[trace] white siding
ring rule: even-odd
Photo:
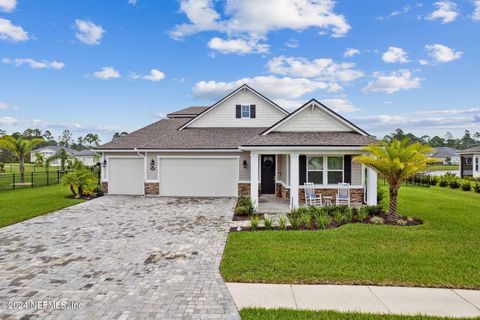
[[[240,154],[239,167],[239,180],[242,181],[250,181],[250,152],[243,152]],[[247,166],[245,169],[243,166],[243,162],[245,161],[247,162]]]
[[[308,107],[301,111],[297,114],[293,115],[291,119],[288,120],[273,131],[282,132],[311,132],[334,131],[352,131],[352,129],[345,125],[322,110],[319,107],[315,106],[312,111],[312,107]]]
[[[286,185],[290,184],[289,183],[288,164],[288,155],[280,154],[277,157],[277,174],[276,181],[278,182],[282,182]]]
[[[351,179],[352,177],[351,185],[354,186],[361,186],[362,184],[362,167],[361,165],[357,163],[352,161],[351,172]]]
[[[220,104],[200,118],[188,126],[191,127],[269,127],[285,117],[286,115],[277,108],[267,102],[248,90],[244,91],[242,90]],[[256,105],[256,119],[236,119],[236,105],[239,104]]]

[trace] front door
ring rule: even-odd
[[[261,194],[275,194],[275,155],[262,155],[261,158]]]

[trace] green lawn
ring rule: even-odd
[[[221,265],[221,272],[226,281],[240,282],[289,283],[319,284],[324,283],[357,284],[401,285],[439,287],[480,288],[480,195],[475,193],[436,187],[427,188],[411,186],[407,187],[403,186],[400,191],[399,209],[401,213],[424,220],[424,225],[412,227],[400,227],[357,224],[346,225],[337,229],[318,231],[282,231],[230,233]]]
[[[427,171],[432,171],[453,170],[459,170],[458,165],[430,165],[432,166],[428,166]]]
[[[0,227],[2,227],[22,221],[50,212],[73,205],[78,204],[84,200],[68,198],[71,194],[68,188],[61,185],[56,185],[54,186],[33,188],[11,191],[0,192]]]
[[[448,319],[440,317],[416,316],[385,315],[379,315],[355,313],[342,313],[330,311],[304,311],[280,309],[273,310],[261,309],[243,309],[240,312],[242,320],[433,320]],[[465,318],[456,318],[459,319],[467,319]]]
[[[44,166],[34,166],[36,165],[30,163],[26,163],[25,166],[25,171],[26,173],[35,172],[44,172],[48,170],[49,171],[55,171],[60,170],[60,167],[54,166],[52,166],[48,167],[48,169]],[[4,163],[4,166],[5,174],[17,173],[21,172],[19,170],[19,163]]]

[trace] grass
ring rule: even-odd
[[[238,232],[229,234],[221,266],[221,272],[226,281],[238,282],[287,283],[320,284],[325,283],[348,284],[366,284],[466,288],[480,289],[480,194],[436,187],[401,186],[399,200],[399,211],[403,214],[422,219],[423,225],[412,227],[401,227],[359,224],[350,224],[336,229],[317,231]]]
[[[446,170],[450,171],[455,170],[459,170],[458,165],[430,165],[432,166],[428,166],[427,171],[442,171]]]
[[[48,168],[44,166],[35,166],[34,164],[30,163],[25,163],[25,173],[37,172],[54,171],[60,170],[60,166],[49,166]],[[5,174],[18,173],[20,172],[19,167],[19,163],[4,163],[4,166]]]
[[[25,189],[5,192],[0,192],[0,202],[1,206],[0,215],[0,227],[4,227],[16,223],[79,203],[83,201],[78,199],[68,198],[71,194],[67,187],[60,185],[53,186],[43,187]]]
[[[389,315],[358,313],[344,313],[329,311],[305,311],[282,309],[269,310],[265,309],[244,309],[240,311],[241,318],[244,320],[428,320],[453,319],[451,318],[435,317],[423,316],[419,315],[415,316]],[[455,318],[458,319],[468,319],[466,318]]]

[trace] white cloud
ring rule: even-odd
[[[27,41],[29,38],[28,34],[22,27],[13,25],[10,20],[0,18],[0,40],[2,40],[14,42],[18,42]]]
[[[178,39],[183,38],[194,33],[205,31],[217,31],[229,34],[247,34],[253,38],[265,36],[271,31],[283,29],[291,29],[299,31],[309,28],[318,28],[331,31],[333,37],[340,37],[345,35],[351,28],[343,15],[339,15],[334,12],[335,4],[334,0],[245,0],[241,1],[235,0],[226,0],[223,13],[224,17],[217,11],[213,0],[180,0],[180,12],[185,13],[190,22],[177,25],[171,32],[172,37]]]
[[[17,0],[0,0],[0,11],[7,12],[11,12],[15,9],[17,4]]]
[[[343,56],[346,57],[353,57],[360,54],[360,51],[357,49],[352,48],[348,48],[344,53]]]
[[[167,114],[163,112],[155,112],[154,115],[161,119],[167,119]]]
[[[284,44],[288,47],[291,48],[297,48],[299,45],[299,41],[296,39],[291,39],[289,40]]]
[[[137,4],[137,0],[128,0],[128,4],[132,5],[136,5]]]
[[[440,44],[433,44],[431,45],[427,45],[426,44],[425,49],[433,59],[437,62],[448,62],[459,59],[462,56],[463,52],[461,51],[457,51],[444,45]]]
[[[99,45],[105,31],[101,26],[97,25],[90,21],[83,20],[77,19],[75,22],[77,30],[76,37],[82,42],[89,45]]]
[[[103,67],[100,71],[94,72],[93,75],[94,77],[99,79],[106,80],[120,78],[121,76],[119,72],[113,68],[111,67]]]
[[[405,15],[411,11],[415,8],[420,8],[424,5],[421,3],[417,3],[413,6],[411,5],[407,5],[402,8],[401,9],[392,11],[392,12],[385,16],[381,16],[376,18],[376,20],[386,20],[390,18],[398,16]]]
[[[0,117],[0,124],[5,125],[10,125],[17,124],[18,122],[18,120],[14,118],[9,116],[4,116],[6,117]]]
[[[389,74],[385,74],[378,72],[373,74],[375,79],[369,82],[366,87],[361,90],[366,93],[371,92],[382,92],[388,94],[392,94],[399,91],[412,89],[419,88],[423,79],[416,77],[412,77],[412,73],[408,70],[399,70]]]
[[[0,110],[5,110],[11,108],[9,104],[8,106],[8,104],[4,102],[0,102]]]
[[[319,81],[315,81],[304,78],[295,78],[285,77],[281,78],[273,76],[260,76],[252,78],[244,78],[234,81],[229,82],[201,81],[196,83],[192,89],[193,95],[198,98],[217,99],[224,96],[244,84],[248,84],[272,99],[295,99],[317,90],[326,90],[330,92],[336,92],[341,89],[338,85]]]
[[[386,63],[405,63],[409,62],[408,56],[406,52],[401,48],[390,46],[392,47],[389,47],[388,51],[384,52],[382,56],[382,60]]]
[[[55,61],[47,61],[45,60],[39,61],[29,58],[17,58],[13,60],[11,60],[7,58],[3,58],[1,63],[7,64],[11,64],[15,66],[19,67],[25,64],[29,66],[34,69],[60,69],[64,68],[65,64],[61,62]]]
[[[349,100],[341,98],[332,98],[330,99],[323,99],[321,102],[323,103],[328,107],[332,109],[336,112],[343,113],[349,113],[353,112],[360,111],[360,109],[351,103]]]
[[[424,59],[422,59],[418,61],[420,65],[428,65],[429,63],[430,62]]]
[[[459,14],[457,7],[457,4],[451,1],[439,1],[434,3],[436,10],[426,17],[427,20],[431,20],[431,21],[435,20],[440,19],[442,24],[444,24],[452,22],[456,19]]]
[[[243,54],[258,53],[267,53],[269,49],[269,44],[259,43],[258,40],[252,39],[227,39],[225,40],[217,37],[213,37],[208,43],[208,47],[221,53],[226,54],[233,53],[243,55]]]
[[[475,3],[475,8],[473,13],[472,18],[474,21],[480,21],[480,0],[475,0],[474,5]]]
[[[153,82],[157,82],[160,81],[165,78],[165,74],[159,70],[157,69],[152,69],[149,74],[142,77],[143,80],[148,80]]]
[[[308,60],[304,58],[279,56],[271,59],[267,64],[270,72],[276,74],[295,77],[314,78],[325,81],[338,82],[349,82],[355,80],[364,76],[364,75],[361,71],[354,69],[355,65],[354,63],[337,63],[331,59],[322,59]]]

